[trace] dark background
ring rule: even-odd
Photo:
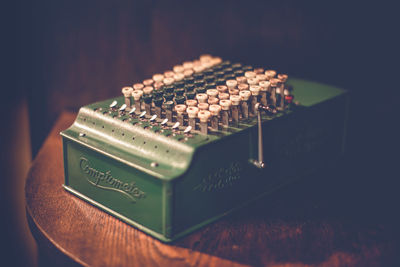
[[[297,77],[334,85],[349,90],[351,97],[350,114],[348,128],[347,160],[343,170],[344,176],[337,179],[342,191],[337,193],[337,202],[355,219],[377,219],[395,224],[399,210],[399,196],[398,147],[394,144],[398,136],[395,131],[400,121],[397,115],[398,89],[398,59],[397,54],[398,16],[396,7],[384,4],[312,1],[58,1],[30,1],[18,0],[4,5],[2,19],[3,37],[3,85],[1,91],[1,172],[0,183],[2,224],[0,230],[3,259],[21,265],[32,264],[29,242],[20,231],[25,223],[21,216],[21,206],[14,203],[23,201],[23,182],[16,186],[15,169],[27,169],[30,160],[22,162],[11,155],[27,154],[33,159],[57,117],[64,110],[77,110],[80,106],[120,94],[121,87],[140,81],[186,60],[208,53],[230,60],[273,69]],[[16,132],[24,123],[23,138],[31,142],[24,142]],[[26,111],[18,118],[16,110]]]

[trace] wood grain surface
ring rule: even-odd
[[[393,236],[396,227],[388,218],[357,211],[347,198],[343,180],[337,170],[325,175],[307,178],[281,190],[235,213],[197,231],[171,244],[165,244],[124,223],[63,190],[62,142],[59,132],[72,124],[76,114],[64,112],[58,120],[33,163],[26,184],[26,202],[31,228],[42,250],[46,247],[50,257],[65,257],[70,261],[66,265],[77,264],[89,266],[241,266],[245,265],[268,266],[396,266],[397,239]]]

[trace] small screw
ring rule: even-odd
[[[158,165],[158,163],[156,162],[152,162],[151,165],[151,167],[157,167]]]

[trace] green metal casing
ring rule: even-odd
[[[81,108],[76,120],[70,128],[62,132],[65,176],[65,189],[131,225],[165,242],[170,242],[298,178],[309,174],[331,162],[335,161],[344,153],[345,127],[348,100],[346,91],[337,88],[317,83],[294,79],[290,79],[288,83],[293,85],[295,98],[301,104],[273,117],[263,116],[263,140],[265,168],[261,169],[252,164],[250,160],[257,159],[257,120],[253,118],[235,128],[231,127],[209,135],[196,134],[186,140],[183,135],[168,136],[171,132],[138,120],[110,113],[103,114],[102,110],[106,110],[113,99],[92,104]],[[117,97],[118,103],[123,103],[123,97]]]

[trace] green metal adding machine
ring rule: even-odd
[[[122,96],[82,107],[73,125],[62,133],[65,176],[65,189],[129,224],[165,242],[170,242],[201,227],[242,206],[298,178],[309,174],[337,160],[343,154],[344,146],[347,93],[343,90],[322,84],[290,78],[283,74],[276,75],[276,71],[235,64],[204,54],[197,60],[185,62],[162,74],[155,74],[152,78],[122,89]]]

